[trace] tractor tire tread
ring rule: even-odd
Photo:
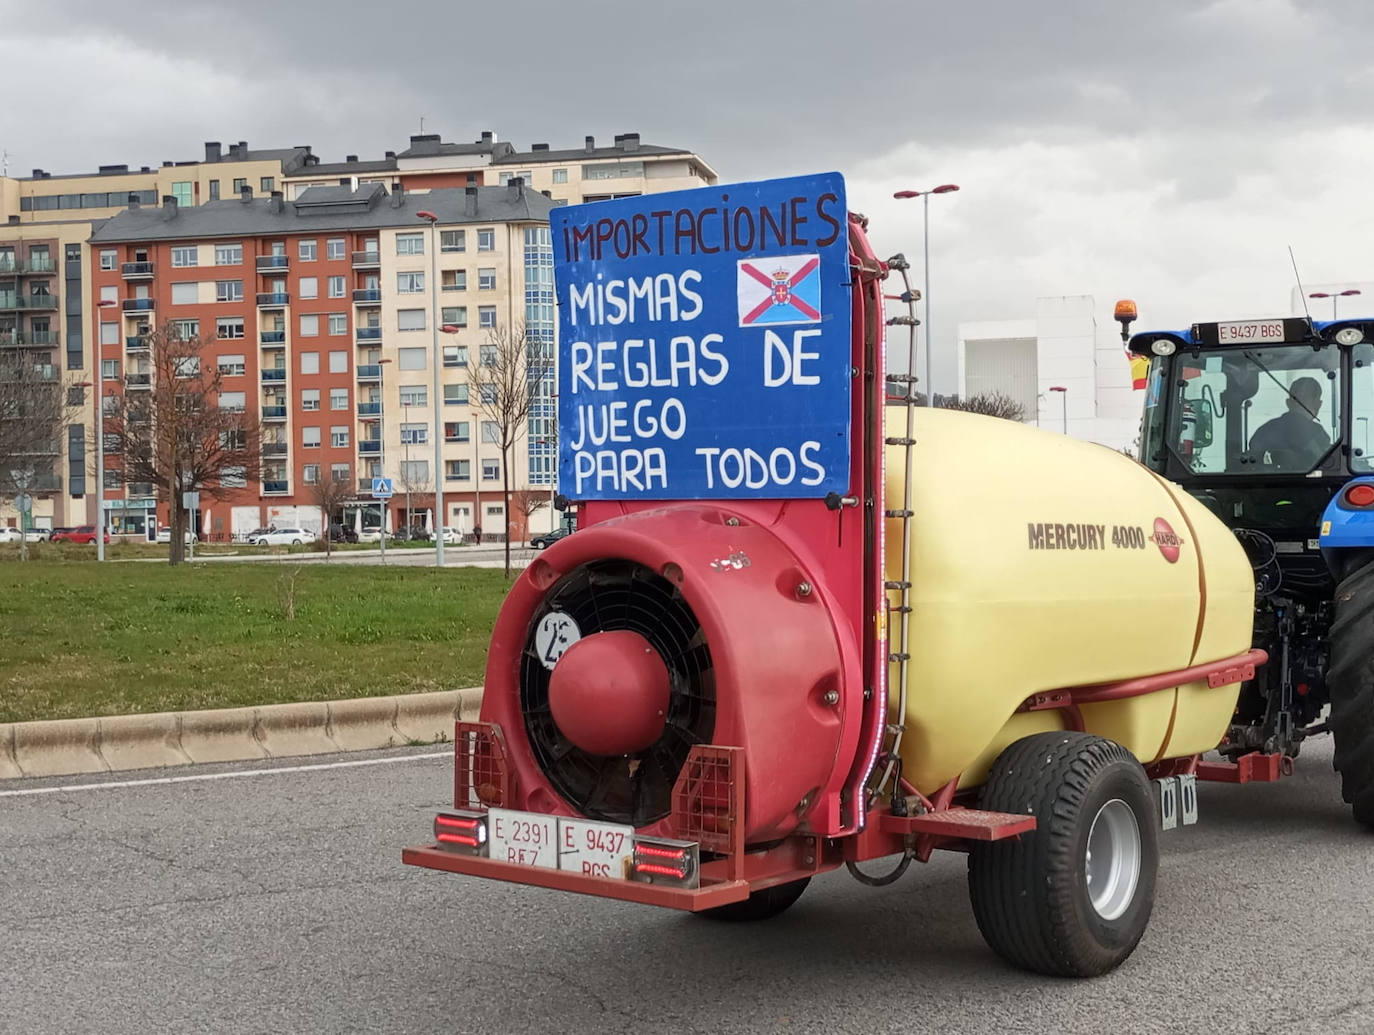
[[[1337,585],[1334,600],[1335,612],[1329,638],[1330,652],[1327,676],[1330,705],[1329,723],[1334,739],[1333,765],[1341,777],[1343,801],[1351,805],[1356,821],[1374,827],[1374,563],[1369,563],[1351,573]]]

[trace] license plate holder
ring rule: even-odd
[[[555,869],[603,878],[628,879],[633,860],[634,828],[628,825],[497,808],[488,810],[488,834],[489,858],[518,865]]]

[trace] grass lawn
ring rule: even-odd
[[[226,563],[211,565],[99,564],[64,559],[53,549],[45,562],[22,564],[0,558],[0,722],[251,705],[459,688],[481,684],[491,628],[508,586],[501,570]],[[286,618],[288,583],[294,578],[294,618]]]

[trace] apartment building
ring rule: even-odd
[[[410,136],[409,147],[401,152],[387,151],[383,159],[362,161],[350,154],[343,163],[321,164],[314,155],[307,156],[302,166],[285,178],[287,197],[294,197],[311,186],[375,183],[412,190],[490,184],[502,185],[517,176],[537,192],[547,192],[556,204],[570,204],[713,185],[719,181],[716,171],[702,158],[689,150],[642,143],[638,132],[617,135],[612,146],[597,146],[594,136],[586,136],[582,147],[554,150],[546,143],[536,143],[527,151],[518,151],[513,144],[496,140],[489,130],[471,144],[446,143],[436,134]]]
[[[202,535],[220,539],[268,524],[320,528],[315,486],[324,479],[347,483],[357,498],[345,507],[345,518],[363,530],[384,524],[391,532],[405,525],[503,528],[501,464],[494,426],[485,427],[468,373],[490,357],[483,347],[494,329],[526,323],[534,340],[553,341],[552,255],[547,224],[553,202],[515,180],[502,187],[437,188],[419,196],[375,184],[311,188],[289,202],[281,191],[185,208],[167,197],[157,209],[133,207],[99,225],[90,240],[92,289],[102,304],[97,340],[102,394],[146,390],[150,380],[146,332],[171,321],[183,333],[215,338],[209,353],[224,376],[220,405],[241,406],[264,421],[263,479],[234,490],[222,503],[204,497],[195,524]],[[115,529],[134,536],[167,519],[166,505],[155,502],[150,486],[124,484],[116,454],[109,456],[103,508]],[[527,487],[531,468],[552,484],[552,442],[521,446],[511,485]],[[397,493],[385,509],[370,501],[371,478],[391,476]],[[435,476],[441,478],[446,510],[441,523],[433,512]],[[443,368],[437,384],[432,372],[436,336]],[[441,470],[434,471],[434,442],[441,435]],[[441,400],[440,428],[432,418],[435,397]],[[552,387],[542,418],[552,418]],[[421,210],[439,217],[432,226]]]

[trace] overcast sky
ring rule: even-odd
[[[1092,294],[1105,327],[1117,296],[1136,298],[1144,327],[1287,312],[1293,281],[1289,244],[1308,287],[1371,281],[1369,188],[1374,165],[1373,69],[1366,50],[1374,32],[1374,5],[1362,0],[1054,0],[771,2],[632,3],[627,0],[412,1],[392,6],[337,0],[139,1],[0,0],[0,56],[13,101],[0,107],[0,141],[13,175],[39,167],[58,173],[199,158],[204,140],[248,140],[252,147],[310,144],[326,161],[402,148],[419,127],[464,142],[489,129],[523,149],[535,141],[567,146],[637,130],[645,142],[694,149],[728,181],[836,169],[847,177],[851,208],[868,214],[878,253],[906,252],[920,278],[921,204],[892,200],[893,189],[957,182],[961,191],[931,200],[932,302],[939,388],[952,373],[948,343],[957,322],[1031,316],[1037,296]]]

